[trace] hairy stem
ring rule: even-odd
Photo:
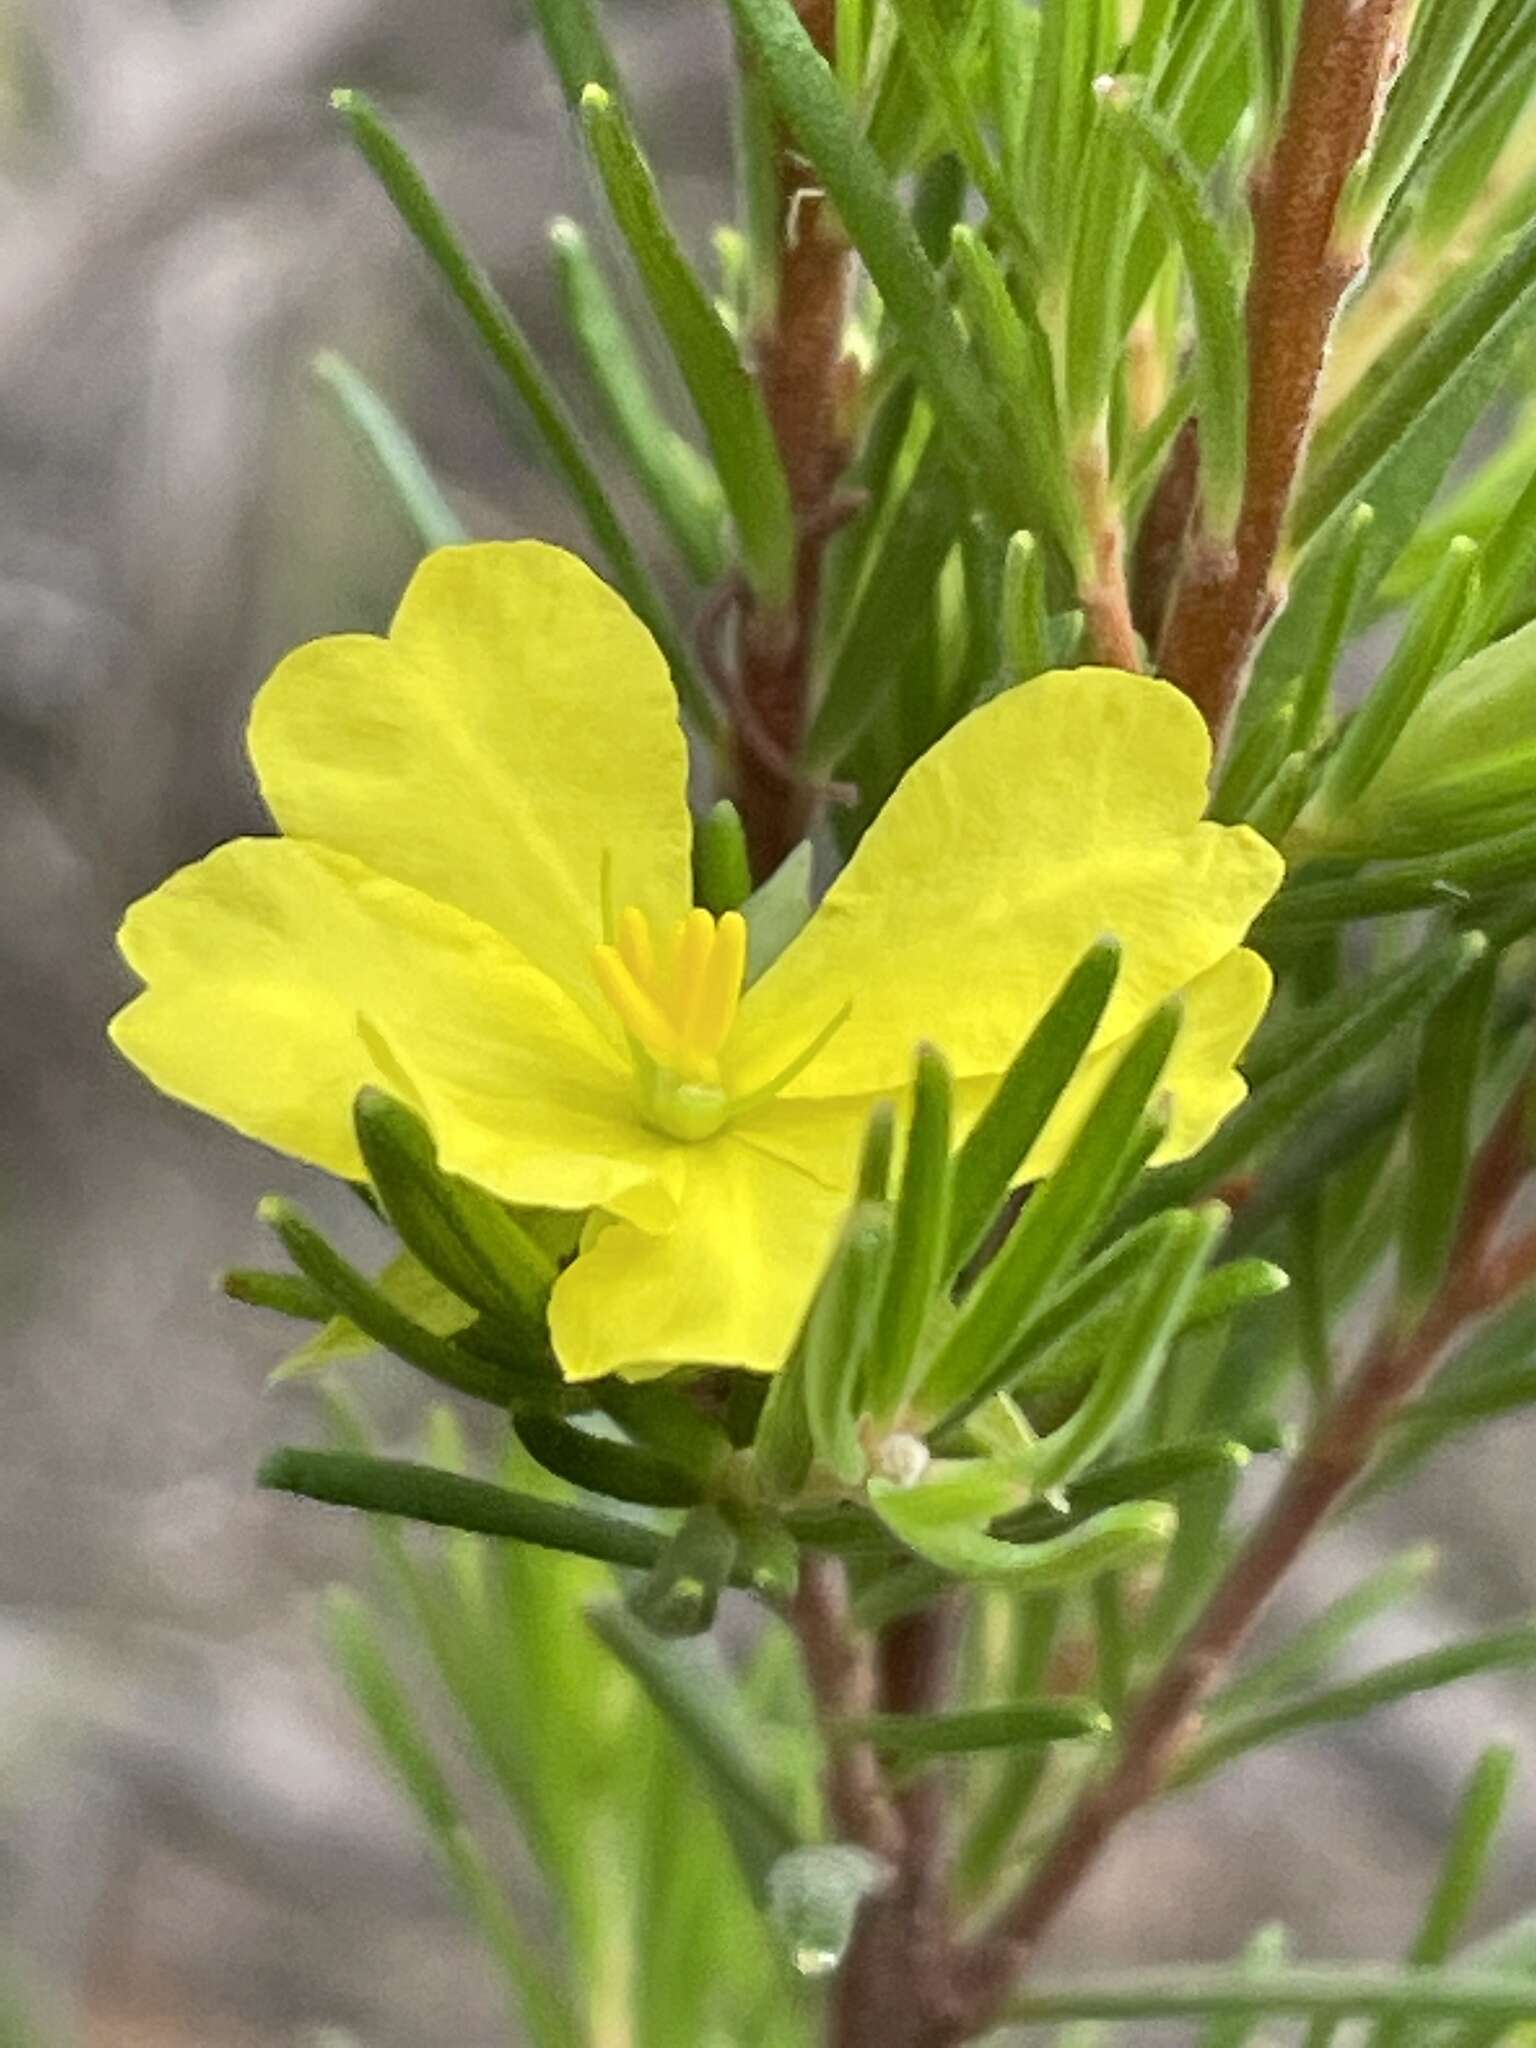
[[[1160,1791],[1198,1726],[1201,1709],[1284,1575],[1368,1465],[1386,1427],[1424,1380],[1447,1345],[1469,1319],[1486,1312],[1525,1283],[1536,1260],[1536,1245],[1528,1239],[1501,1253],[1492,1241],[1524,1177],[1527,1158],[1522,1085],[1478,1154],[1448,1275],[1431,1306],[1407,1332],[1387,1326],[1368,1349],[1358,1370],[1321,1417],[1266,1512],[1229,1568],[1205,1610],[1132,1716],[1117,1766],[1085,1794],[1033,1878],[1000,1912],[967,1961],[959,2026],[947,2039],[956,2043],[993,2020],[1040,1938],[1076,1893],[1121,1824]]]
[[[1225,726],[1254,645],[1279,599],[1270,582],[1313,417],[1329,340],[1343,298],[1364,265],[1364,249],[1342,246],[1337,231],[1339,203],[1350,174],[1369,143],[1386,87],[1399,58],[1403,0],[1304,0],[1289,96],[1275,144],[1252,183],[1253,257],[1246,302],[1249,403],[1244,494],[1235,536],[1199,533],[1192,542],[1159,649],[1159,668],[1192,696],[1215,734]]]

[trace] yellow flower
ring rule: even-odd
[[[972,1115],[1087,945],[1108,931],[1123,942],[1124,966],[1096,1045],[1027,1168],[1048,1171],[1122,1044],[1155,1003],[1182,991],[1187,1017],[1167,1076],[1174,1114],[1163,1157],[1195,1148],[1243,1093],[1232,1065],[1268,1000],[1267,968],[1238,941],[1279,880],[1279,857],[1251,831],[1201,822],[1210,752],[1201,719],[1177,690],[1148,678],[1090,668],[1035,678],[969,715],[912,768],[805,929],[745,991],[742,920],[692,909],[685,743],[663,658],[625,605],[572,555],[527,541],[443,549],[414,575],[387,639],[345,634],[301,647],[281,664],[255,700],[249,750],[281,838],[240,839],[176,874],[127,913],[120,944],[147,988],[113,1020],[115,1043],[161,1088],[283,1151],[350,1178],[362,1175],[350,1106],[370,1082],[407,1099],[432,1127],[442,1166],[511,1202],[594,1211],[581,1252],[555,1285],[550,1326],[570,1378],[710,1361],[770,1370],[781,1362],[845,1205],[871,1100],[903,1090],[919,1038],[943,1047]]]

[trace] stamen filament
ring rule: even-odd
[[[732,1116],[739,1116],[776,1097],[808,1067],[849,1019],[855,1006],[850,998],[805,1048],[769,1081],[747,1095],[734,1098],[732,1104]]]

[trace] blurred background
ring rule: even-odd
[[[154,1096],[104,1044],[103,1023],[130,988],[111,943],[121,907],[174,866],[261,822],[240,742],[246,703],[279,652],[317,631],[383,624],[415,553],[411,538],[309,367],[322,347],[349,354],[410,419],[471,532],[579,539],[569,513],[325,107],[331,85],[355,82],[380,97],[559,371],[543,231],[553,212],[589,213],[579,153],[518,0],[0,0],[0,1371],[0,1985],[23,1989],[38,2031],[0,2013],[0,2040],[73,2048],[488,2048],[507,2039],[492,1981],[317,1647],[315,1593],[363,1564],[346,1519],[255,1494],[250,1477],[264,1447],[316,1428],[304,1388],[263,1391],[284,1329],[211,1293],[222,1265],[265,1257],[252,1204],[305,1176]],[[1263,1918],[1284,1917],[1314,1953],[1388,1952],[1409,1934],[1457,1786],[1481,1744],[1501,1731],[1531,1750],[1536,1700],[1520,1677],[1478,1682],[1245,1766],[1216,1793],[1173,1803],[1134,1833],[1058,1943],[1061,1962],[1229,1954]],[[1536,1604],[1536,1502],[1519,1429],[1464,1439],[1391,1507],[1336,1536],[1286,1599],[1294,1620],[1366,1569],[1377,1551],[1430,1537],[1446,1550],[1432,1599],[1374,1634],[1370,1654],[1399,1655]],[[729,157],[723,21],[707,0],[631,0],[613,31],[678,219],[702,247]],[[1520,1796],[1490,1914],[1536,1891],[1536,1807]],[[410,1428],[418,1397],[379,1368],[361,1372],[386,1427]],[[366,1220],[307,1190],[354,1242]]]

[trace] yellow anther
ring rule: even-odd
[[[706,910],[694,907],[680,925],[674,956],[672,999],[669,1006],[686,1054],[697,1057],[701,1049],[696,1033],[695,1026],[707,971],[715,951],[716,937],[715,918]]]
[[[689,1040],[712,1057],[720,1051],[736,1018],[745,970],[748,936],[746,922],[739,912],[729,911],[720,917],[714,931],[712,949],[701,983],[697,1002],[689,1021]]]
[[[644,1119],[675,1136],[696,1139],[713,1134],[732,1114],[718,1060],[735,1021],[746,964],[747,930],[744,919],[733,911],[717,919],[699,907],[688,912],[659,947],[645,913],[630,905],[615,916],[613,940],[594,949],[594,969],[598,983],[629,1037],[635,1056],[635,1087]]]
[[[641,987],[617,947],[604,944],[594,949],[594,969],[598,982],[627,1032],[661,1065],[676,1063],[681,1050],[675,1027],[654,997]]]

